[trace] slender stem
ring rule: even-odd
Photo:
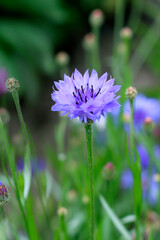
[[[24,207],[22,204],[20,197],[18,184],[17,181],[16,173],[15,168],[15,162],[14,155],[11,145],[10,145],[6,135],[5,130],[3,127],[3,125],[0,125],[0,129],[1,133],[4,143],[8,157],[9,161],[9,166],[10,164],[11,171],[15,186],[15,190],[14,191],[16,195],[16,196],[19,206],[21,212],[24,220],[25,225],[28,235],[29,236],[30,236],[28,223],[27,220],[25,212]],[[1,120],[0,121],[2,124]]]
[[[92,130],[91,125],[92,124],[89,123],[85,124],[86,136],[87,143],[88,159],[88,164],[89,176],[89,180],[90,196],[90,240],[94,240],[94,228],[95,222],[94,224],[95,219],[94,214],[94,195],[93,184],[94,180],[93,167],[92,150]]]
[[[117,44],[119,36],[120,29],[123,27],[124,19],[125,3],[125,1],[123,0],[116,0],[115,3],[115,14],[114,19],[115,17],[114,22],[114,50],[115,48],[115,47]]]
[[[131,99],[130,102],[130,144],[131,160],[133,165],[134,163],[134,147],[135,149],[134,140],[134,112],[133,103],[133,99]],[[136,240],[140,240],[140,236],[139,221],[139,216],[137,216],[136,207],[136,200],[134,203],[136,218]],[[134,180],[135,182],[135,179]]]
[[[3,205],[1,208],[0,206],[0,221],[5,219],[5,213]]]
[[[60,224],[61,238],[63,240],[68,240],[67,230],[65,216],[64,215],[59,217],[61,218],[58,220],[60,220]]]
[[[21,110],[19,99],[19,96],[17,91],[15,92],[13,92],[12,95],[14,100],[18,115],[22,128],[26,141],[30,146],[30,140],[25,124]]]
[[[20,105],[18,92],[17,91],[12,93],[12,96],[14,100],[16,108],[21,125],[25,139],[29,147],[33,146],[32,147],[32,153],[36,155],[36,152],[35,147],[33,143],[32,139],[29,134],[27,128],[27,127],[24,120]],[[19,195],[18,186],[16,179],[15,177],[15,181],[16,193],[17,198],[20,208],[21,212],[23,216],[26,227],[26,229],[28,233],[28,236],[30,233],[29,228],[26,215]],[[48,223],[49,229],[51,229],[50,224],[50,222],[46,208],[43,202],[41,193],[39,191],[40,196],[40,200],[44,213],[45,214],[47,223]],[[37,159],[36,157],[36,160],[34,161],[35,167],[36,170],[37,165],[36,163]],[[38,182],[38,178],[36,177],[38,187],[39,186]],[[39,189],[40,191],[40,188]]]
[[[133,120],[134,122],[134,115],[133,104],[133,100],[134,99],[130,100],[130,145],[131,159],[132,163],[134,163],[134,125]]]

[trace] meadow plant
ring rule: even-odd
[[[114,85],[114,79],[110,78],[107,82],[107,73],[103,74],[99,79],[97,72],[93,69],[90,77],[88,69],[83,75],[76,69],[74,73],[71,77],[64,75],[64,81],[55,82],[55,87],[53,87],[53,92],[51,96],[55,103],[52,107],[51,111],[62,111],[62,115],[69,113],[68,116],[72,119],[79,117],[80,121],[82,121],[85,125],[87,143],[88,157],[89,180],[90,192],[90,239],[93,240],[94,238],[95,219],[94,198],[94,172],[92,154],[92,123],[96,120],[100,120],[101,116],[105,116],[106,112],[111,112],[120,107],[120,104],[116,101],[119,99],[119,95],[117,98],[116,94],[120,89],[120,85]]]

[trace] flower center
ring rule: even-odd
[[[75,97],[76,105],[79,106],[84,103],[85,103],[91,98],[95,99],[100,93],[101,95],[101,89],[100,87],[96,93],[93,87],[93,86],[92,84],[90,89],[89,86],[89,85],[87,82],[87,86],[85,89],[81,84],[81,88],[77,89],[76,86],[74,86],[75,90],[73,93],[74,99]]]

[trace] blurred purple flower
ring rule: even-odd
[[[128,189],[132,188],[133,184],[133,179],[132,172],[128,169],[127,169],[123,171],[121,178],[121,183],[122,189]]]
[[[38,173],[41,172],[45,171],[46,167],[46,163],[43,159],[39,158],[37,160],[34,158],[32,158],[31,161],[31,171],[33,176],[37,171]],[[17,163],[17,170],[21,172],[23,172],[24,168],[24,159],[20,159]]]
[[[6,81],[8,77],[8,74],[5,68],[0,68],[0,95],[1,95],[7,92],[6,85]]]
[[[150,204],[153,205],[157,203],[158,199],[159,190],[159,186],[158,182],[154,179],[155,172],[153,170],[151,176],[149,176],[148,171],[149,170],[143,169],[142,170],[141,176],[142,186],[142,191],[143,199],[149,201]],[[121,185],[122,189],[126,190],[127,189],[131,189],[133,186],[133,178],[132,173],[129,169],[125,169],[127,170],[123,171],[121,179]]]
[[[137,150],[139,154],[141,160],[141,164],[142,168],[147,168],[149,165],[149,155],[147,149],[141,144],[140,143],[137,147]]]
[[[158,183],[155,178],[156,172],[155,166],[150,166],[152,170],[150,174],[149,167],[149,155],[146,148],[142,145],[138,145],[137,148],[137,150],[139,154],[141,162],[142,173],[141,174],[142,188],[143,192],[142,192],[144,201],[145,200],[148,200],[151,205],[154,205],[158,200],[159,187]],[[127,169],[123,171],[121,178],[121,185],[122,189],[129,189],[133,187],[133,179],[132,172],[128,169]],[[154,149],[155,156],[160,160],[160,148],[157,144]]]
[[[68,117],[71,119],[79,117],[80,121],[84,121],[86,124],[88,119],[94,121],[100,119],[102,114],[104,116],[106,112],[111,112],[115,109],[119,108],[120,104],[116,101],[119,99],[119,95],[117,98],[115,93],[119,91],[120,87],[119,85],[114,85],[114,79],[107,80],[108,73],[103,74],[99,79],[97,73],[94,69],[89,77],[89,70],[86,71],[83,76],[81,74],[76,68],[74,72],[71,77],[64,75],[64,81],[60,80],[59,82],[54,82],[57,89],[56,91],[54,87],[53,88],[54,91],[51,96],[55,103],[52,107],[51,111],[63,111],[62,115],[69,113]]]
[[[138,94],[134,101],[134,125],[136,129],[138,129],[142,127],[145,119],[146,117],[150,117],[155,123],[158,123],[160,119],[160,103],[157,99],[151,98],[149,98],[141,94]],[[130,106],[129,101],[126,101],[125,105],[124,103],[124,115],[130,115]]]

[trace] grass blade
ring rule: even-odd
[[[132,237],[131,236],[125,227],[122,223],[121,221],[116,215],[110,207],[106,201],[103,197],[104,196],[100,196],[100,201],[105,210],[115,226],[120,233],[124,238],[126,240],[132,240]]]

